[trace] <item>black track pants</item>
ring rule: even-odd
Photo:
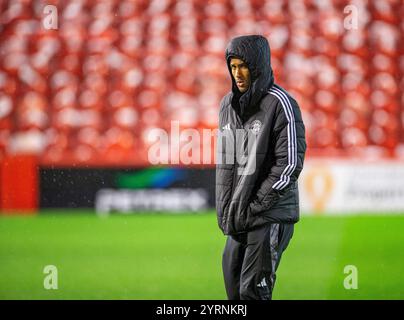
[[[294,224],[268,224],[261,228],[238,236],[228,236],[223,254],[222,264],[226,290],[227,294],[229,300],[268,300],[272,299],[272,293],[276,278],[276,273],[283,251],[286,249],[293,234],[294,228]]]

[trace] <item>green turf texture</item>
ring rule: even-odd
[[[226,299],[221,268],[221,256],[225,239],[217,227],[214,212],[199,214],[152,214],[112,215],[107,218],[100,218],[91,212],[77,210],[73,212],[48,211],[32,217],[18,217],[0,216],[0,299]],[[359,215],[355,216],[304,216],[295,227],[295,232],[288,248],[284,253],[278,272],[273,299],[404,299],[404,215],[383,215],[377,216]],[[46,276],[43,272],[45,265],[55,265],[58,270],[58,290],[45,290],[43,283]],[[344,289],[345,265],[355,265],[358,271],[358,289]]]

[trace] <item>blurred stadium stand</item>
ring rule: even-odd
[[[276,81],[292,93],[300,103],[306,125],[309,156],[404,157],[404,22],[404,3],[400,0],[357,1],[327,0],[322,1],[306,0],[284,1],[233,0],[211,1],[202,0],[100,1],[81,0],[63,1],[6,1],[0,3],[0,158],[22,154],[36,155],[41,165],[81,165],[98,166],[147,165],[147,151],[151,142],[147,133],[154,127],[169,129],[171,121],[179,121],[182,128],[216,128],[219,100],[230,89],[230,79],[224,60],[224,49],[230,38],[242,34],[258,33],[266,36],[270,42]],[[359,27],[356,31],[343,29],[344,7],[350,4],[359,7]],[[44,5],[56,5],[58,12],[58,30],[46,30],[42,24]]]

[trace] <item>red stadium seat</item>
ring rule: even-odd
[[[147,160],[147,149],[150,145],[147,135],[149,129],[159,127],[169,132],[172,121],[179,121],[181,128],[216,129],[220,98],[229,91],[231,83],[224,59],[224,49],[231,36],[258,32],[269,38],[276,81],[290,91],[300,104],[305,122],[309,147],[324,154],[388,156],[404,154],[401,150],[404,143],[404,83],[403,23],[404,3],[392,0],[355,3],[361,11],[359,29],[344,29],[344,7],[351,2],[338,0],[319,2],[308,0],[293,1],[223,0],[207,1],[195,0],[153,0],[96,2],[87,0],[62,2],[48,1],[58,7],[58,30],[46,30],[37,16],[43,2],[16,1],[7,0],[0,3],[2,24],[0,36],[0,156],[19,150],[24,151],[24,143],[46,163],[120,164]]]

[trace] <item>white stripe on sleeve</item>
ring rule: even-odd
[[[296,136],[296,130],[294,116],[292,107],[290,103],[289,99],[286,94],[276,87],[272,87],[269,92],[271,94],[277,97],[280,101],[288,121],[287,129],[288,137],[288,164],[285,168],[281,175],[279,181],[275,182],[272,188],[274,189],[281,190],[287,186],[290,181],[290,177],[296,167],[297,161],[297,149],[296,145],[297,141]]]

